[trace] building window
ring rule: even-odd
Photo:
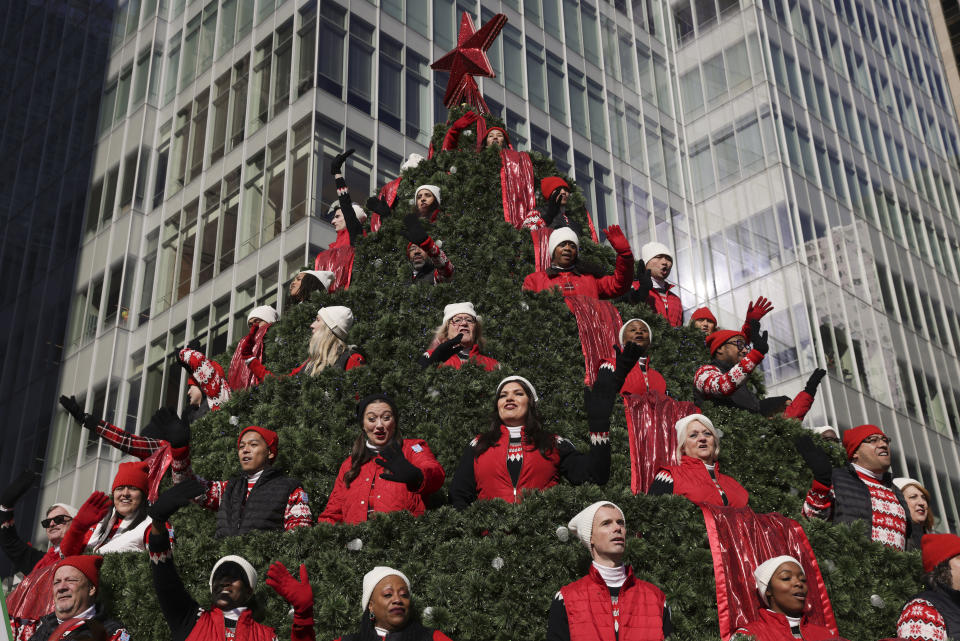
[[[298,31],[299,45],[298,51],[299,55],[296,75],[297,89],[297,98],[308,92],[314,85],[315,64],[316,58],[316,30],[317,26],[316,15],[316,4],[311,4],[301,10],[300,16],[301,26]]]
[[[432,131],[432,121],[430,115],[430,92],[428,76],[429,70],[428,61],[407,48],[406,55],[406,135],[417,140],[420,144],[427,145]],[[442,109],[442,115],[438,113],[435,117],[439,120],[446,115],[446,109]]]
[[[401,131],[402,77],[402,62],[403,44],[380,32],[380,39],[379,92],[378,90],[379,120],[398,131]]]
[[[372,91],[373,39],[374,27],[351,13],[350,24],[350,34],[347,103],[365,113],[370,114],[371,109]]]
[[[526,60],[528,84],[528,96],[531,103],[536,107],[545,112],[547,111],[546,84],[544,66],[543,47],[531,40],[527,38],[526,56]]]
[[[555,120],[567,125],[566,95],[563,63],[562,59],[547,51],[547,88],[549,97],[550,109],[550,114]]]

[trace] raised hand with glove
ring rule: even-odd
[[[147,425],[142,432],[143,436],[160,440],[166,440],[174,448],[182,448],[189,445],[191,436],[189,425],[187,421],[178,416],[175,411],[169,408],[163,407],[154,413]]]
[[[429,240],[429,237],[421,222],[419,214],[408,214],[404,219],[404,235],[411,244],[421,246]]]
[[[622,350],[617,346],[614,346],[615,354],[615,366],[614,375],[620,383],[621,387],[629,373],[637,363],[642,355],[644,348],[629,340],[624,346]]]
[[[194,499],[204,495],[205,489],[197,479],[191,478],[173,486],[158,496],[156,501],[146,510],[153,523],[153,527],[162,531],[164,525],[175,512],[189,504]]]
[[[813,397],[815,395],[822,380],[826,374],[826,370],[821,368],[816,368],[808,379],[803,390]]]
[[[64,556],[68,556],[82,553],[84,548],[86,533],[104,518],[113,506],[113,500],[111,496],[101,491],[94,491],[79,509],[61,543],[61,552]]]
[[[376,197],[370,196],[366,202],[366,208],[371,211],[379,215],[383,220],[392,214],[392,210],[384,197]]]
[[[628,240],[618,225],[613,225],[603,230],[603,231],[610,244],[618,254],[632,254]]]
[[[832,480],[833,466],[827,453],[818,447],[809,435],[801,435],[795,439],[794,443],[797,450],[804,460],[807,467],[812,471],[814,479],[819,483],[827,487],[832,486]]]
[[[767,314],[775,308],[769,300],[762,296],[761,296],[755,301],[751,301],[748,305],[745,321],[745,325],[755,321],[759,321]]]
[[[424,476],[422,471],[405,458],[399,443],[387,446],[380,450],[380,455],[374,462],[388,470],[380,474],[380,479],[404,483],[411,492],[416,492],[423,484]]]
[[[750,322],[750,331],[749,338],[753,349],[758,351],[761,355],[766,355],[769,350],[768,339],[768,332],[766,331],[760,332],[760,322],[756,320]]]
[[[436,346],[431,354],[423,354],[418,360],[418,364],[425,369],[431,365],[444,363],[456,354],[461,351],[461,342],[463,338],[463,334],[458,334],[453,338],[445,341]]]
[[[342,169],[344,164],[348,157],[354,153],[356,150],[351,148],[342,153],[336,155],[333,160],[330,167],[330,174],[334,176],[342,175]]]
[[[267,574],[266,584],[291,605],[294,612],[294,626],[313,626],[314,596],[305,565],[301,564],[299,568],[299,580],[292,576],[286,567],[280,562],[274,562],[270,567]],[[306,638],[313,638],[312,634]]]
[[[86,415],[73,394],[69,397],[62,395],[59,398],[60,405],[75,419],[78,424],[83,425],[86,417]]]

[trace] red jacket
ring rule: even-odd
[[[588,575],[560,589],[567,616],[571,641],[659,641],[663,639],[663,618],[665,603],[664,593],[654,585],[635,578],[631,568],[627,566],[627,577],[618,594],[619,630],[615,631],[613,608],[610,591],[592,563]]]
[[[474,344],[469,352],[469,360],[488,371],[493,371],[499,369],[499,362],[492,358],[481,354],[479,346]],[[460,370],[464,362],[457,353],[450,357],[450,358],[439,365],[439,367],[453,367]],[[432,356],[433,350],[428,350],[427,354]]]
[[[672,476],[674,485],[674,494],[683,495],[695,504],[708,504],[722,506],[723,502],[720,493],[703,462],[698,459],[684,455],[681,459],[681,465],[662,468]],[[727,498],[729,507],[746,507],[749,499],[749,493],[733,478],[720,473],[717,465],[715,472],[719,484]]]
[[[666,395],[666,384],[665,380],[659,372],[652,368],[648,365],[644,368],[639,362],[628,372],[621,390],[621,394],[626,395],[632,394],[639,395],[645,394],[648,389],[655,392]],[[614,359],[604,359],[604,362],[616,368]]]
[[[402,448],[404,457],[423,472],[424,479],[417,491],[411,492],[404,483],[382,479],[381,475],[386,469],[371,459],[360,468],[360,473],[348,487],[343,478],[352,465],[352,457],[348,457],[341,466],[325,509],[318,519],[319,522],[336,523],[343,522],[352,524],[367,521],[369,512],[389,512],[407,510],[417,517],[425,512],[423,497],[432,493],[441,487],[445,478],[445,472],[423,439],[404,439]]]
[[[501,436],[496,446],[489,448],[479,456],[474,458],[474,476],[477,488],[477,498],[481,500],[501,498],[513,504],[522,500],[521,490],[526,489],[545,490],[557,484],[559,480],[558,464],[561,458],[556,448],[546,457],[532,444],[523,443],[523,462],[518,482],[515,489],[506,464],[510,437],[509,432],[505,426],[501,425]]]
[[[197,622],[186,641],[219,641],[225,638],[225,627],[223,611],[218,608],[204,611],[198,618]],[[277,639],[274,629],[257,622],[252,618],[251,612],[248,608],[240,616],[238,620],[235,635],[236,641],[273,641]],[[312,638],[311,633],[309,637],[295,634],[298,626],[294,626],[291,636],[293,640]]]
[[[783,416],[787,418],[794,418],[802,421],[805,416],[813,404],[814,397],[805,391],[802,390],[790,403],[783,413]]]
[[[559,287],[565,296],[580,295],[595,298],[612,299],[623,295],[628,291],[630,284],[630,276],[633,270],[633,258],[631,253],[617,254],[614,275],[599,277],[588,274],[579,274],[568,271],[564,271],[550,275],[545,271],[536,271],[528,275],[523,281],[523,289],[535,292],[539,292],[552,287]]]
[[[247,364],[250,370],[258,380],[258,382],[263,382],[267,375],[276,376],[273,372],[269,371],[259,360],[255,358]],[[359,352],[353,352],[348,358],[343,370],[349,370],[355,367],[367,364],[364,358]],[[302,371],[306,364],[306,361],[291,371],[287,376],[296,376]]]
[[[674,285],[667,284],[665,290],[659,290],[652,288],[649,293],[646,300],[646,304],[660,315],[667,319],[667,320],[672,327],[681,327],[683,320],[683,309],[681,301],[679,297],[671,291]],[[638,282],[634,281],[634,289]]]
[[[736,631],[739,634],[754,636],[759,641],[796,641],[790,630],[789,623],[784,615],[765,608],[759,610],[757,614],[758,618]],[[832,633],[825,627],[807,622],[805,616],[801,619],[800,630],[803,641],[824,641],[841,638],[837,635]]]
[[[346,228],[336,231],[336,238],[333,242],[328,245],[328,249],[340,247],[345,247],[350,246],[350,238],[348,230]]]

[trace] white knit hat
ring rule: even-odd
[[[411,588],[409,579],[401,571],[385,566],[376,566],[364,575],[362,586],[361,613],[365,611],[372,595],[374,589],[380,581],[389,576],[395,575],[402,579],[406,585],[409,591]]]
[[[534,403],[538,402],[539,398],[535,388],[529,380],[519,375],[513,375],[505,378],[498,384],[495,395],[498,396],[503,387],[508,383],[514,381],[518,381],[524,383],[530,390]]]
[[[276,309],[269,305],[257,306],[249,312],[247,319],[248,324],[254,318],[265,321],[270,324],[276,323],[279,319],[279,315]]]
[[[446,325],[449,320],[455,316],[461,314],[467,314],[479,321],[481,318],[476,312],[472,302],[463,302],[459,303],[449,304],[445,306],[443,316],[442,325]]]
[[[209,582],[211,593],[213,590],[213,580],[217,570],[220,566],[226,563],[231,562],[240,566],[247,578],[250,588],[253,589],[256,587],[257,579],[257,572],[247,560],[237,555],[228,555],[219,559],[213,567],[210,574]]]
[[[821,436],[828,431],[832,431],[839,436],[838,430],[832,426],[826,425],[825,426],[809,427],[811,431],[820,436]]]
[[[78,510],[71,505],[63,503],[54,503],[48,508],[47,513],[53,509],[58,507],[66,511],[68,515],[72,518],[76,517]]]
[[[644,265],[653,258],[659,255],[665,255],[672,258],[673,254],[666,245],[655,241],[646,243],[642,246],[640,251],[641,259]]]
[[[411,153],[406,160],[402,162],[400,166],[400,170],[403,171],[417,167],[425,158],[421,155],[417,153]]]
[[[914,479],[907,477],[899,477],[893,479],[894,485],[902,492],[905,487],[909,485],[915,485],[922,488],[922,484],[918,481]]]
[[[652,342],[653,336],[652,330],[648,324],[643,320],[639,318],[633,318],[623,323],[623,324],[619,332],[619,338],[620,346],[623,347],[624,345],[624,334],[625,330],[629,324],[635,322],[639,322],[646,326],[649,336],[650,341]]]
[[[579,240],[575,231],[569,227],[563,227],[554,230],[550,235],[548,241],[548,256],[552,259],[554,251],[561,243],[569,241],[573,242],[579,250]]]
[[[317,315],[338,338],[344,341],[354,322],[354,317],[352,311],[348,308],[344,306],[329,306],[320,309]]]
[[[355,203],[352,203],[352,207],[359,222],[362,223],[366,221],[367,217],[366,213],[361,206]],[[328,212],[330,215],[334,214],[337,210],[341,208],[339,202],[335,202],[330,208]]]
[[[620,513],[621,517],[623,517],[622,509],[615,504],[609,501],[599,501],[592,504],[573,517],[568,523],[567,528],[577,535],[585,546],[590,550],[593,523],[596,513],[600,508],[606,506],[616,508]]]
[[[719,441],[723,436],[723,432],[719,428],[715,427],[711,420],[703,414],[692,414],[683,417],[676,422],[675,426],[677,434],[677,444],[676,457],[678,461],[681,459],[681,451],[688,426],[694,421],[698,421],[708,428],[714,435],[717,442],[717,452],[719,452]]]
[[[802,564],[796,558],[786,555],[781,555],[769,559],[758,566],[754,572],[754,576],[757,589],[764,604],[769,604],[768,598],[765,594],[770,581],[779,566],[785,563],[790,562],[796,563],[802,569]]]
[[[426,189],[432,193],[435,199],[438,206],[441,204],[441,191],[439,186],[428,184],[424,184],[417,187],[414,193],[414,198],[422,190]]]
[[[305,270],[299,273],[309,274],[317,278],[325,290],[328,290],[330,286],[335,280],[335,276],[334,272],[330,271]]]

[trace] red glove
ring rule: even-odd
[[[300,580],[295,579],[281,562],[275,562],[269,567],[266,583],[272,588],[294,608],[295,619],[309,619],[312,625],[314,599],[305,564],[301,564],[299,571]]]
[[[91,495],[81,507],[73,520],[72,526],[80,527],[85,530],[99,522],[107,513],[113,505],[113,501],[110,495],[100,491],[95,491]]]
[[[240,355],[244,360],[254,356],[253,350],[254,346],[255,337],[259,329],[259,325],[253,325],[247,335],[241,340],[240,347]]]
[[[603,230],[603,231],[611,245],[618,254],[630,253],[631,249],[627,239],[618,225],[613,225]]]
[[[752,321],[758,321],[768,313],[774,309],[774,307],[770,301],[761,295],[755,302],[749,302],[745,322],[745,324],[749,324]]]
[[[456,131],[461,131],[476,122],[481,117],[473,111],[468,111],[468,112],[455,121],[450,128]]]

